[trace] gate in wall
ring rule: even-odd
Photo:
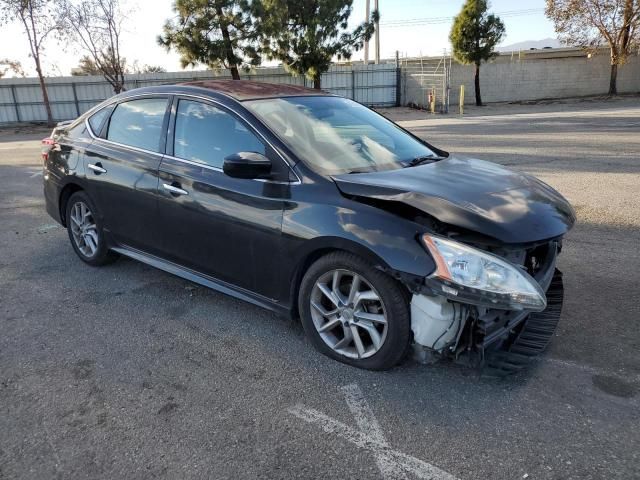
[[[405,104],[432,111],[434,113],[449,113],[450,86],[451,56],[444,55],[439,59],[429,58],[403,59],[401,64],[404,77],[404,94]]]

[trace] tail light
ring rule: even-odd
[[[41,140],[42,147],[42,160],[47,162],[48,158],[49,152],[55,143],[55,142],[51,137],[47,137]]]

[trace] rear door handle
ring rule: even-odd
[[[172,194],[177,195],[189,195],[188,191],[170,184],[163,183],[163,188],[168,191]]]
[[[97,174],[107,173],[107,170],[103,168],[101,164],[99,163],[95,164],[88,164],[87,167],[92,170]]]

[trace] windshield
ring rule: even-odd
[[[256,100],[244,102],[245,106],[276,133],[296,155],[312,168],[322,174],[331,175],[388,170],[409,166],[411,161],[427,157],[438,157],[433,151],[388,120],[356,102],[338,97],[318,96]]]

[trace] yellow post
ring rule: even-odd
[[[464,111],[464,97],[465,89],[464,85],[461,85],[460,87],[459,106],[459,111],[460,115],[463,115]]]
[[[433,114],[435,113],[436,99],[436,90],[434,89],[432,89],[432,99],[430,109],[431,107],[431,113]]]

